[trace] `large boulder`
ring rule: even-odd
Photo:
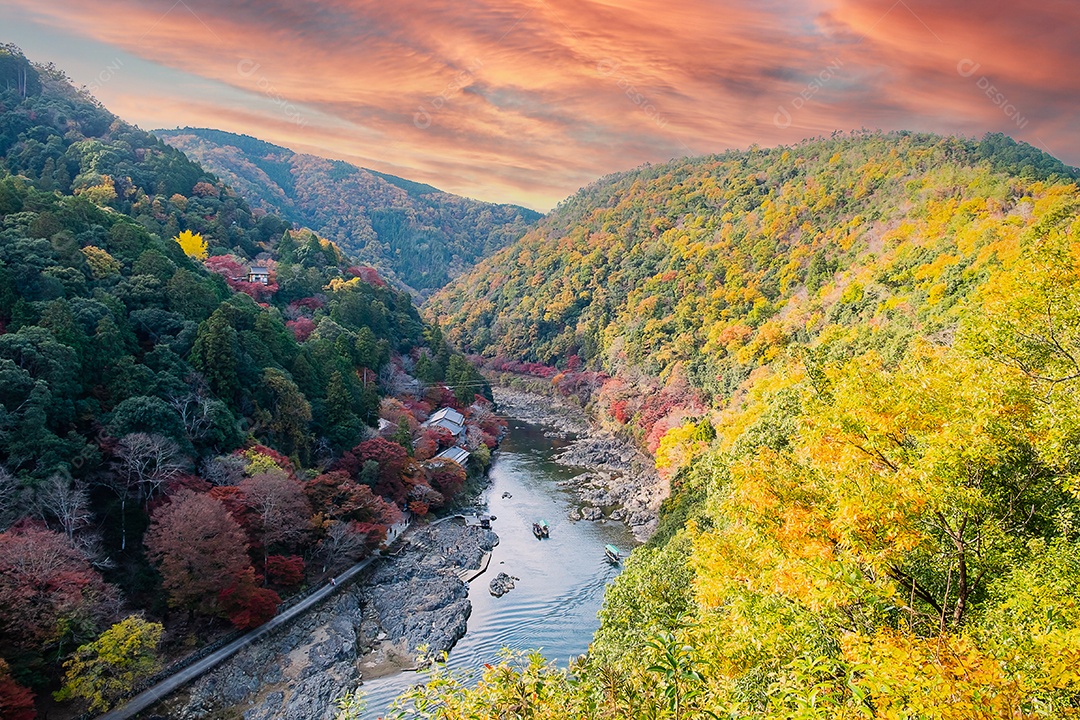
[[[508,592],[515,587],[514,578],[501,571],[489,584],[489,589],[491,594],[496,597],[500,597]]]

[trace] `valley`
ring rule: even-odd
[[[510,717],[804,720],[867,717],[947,720],[1075,717],[1080,693],[1080,171],[1036,146],[993,130],[977,137],[902,130],[862,130],[643,163],[590,181],[543,216],[514,204],[475,201],[428,185],[218,129],[145,131],[117,116],[59,70],[4,44],[0,58],[0,718],[95,718],[248,630],[274,629],[139,715],[143,717],[347,720]],[[522,99],[469,79],[494,69],[475,63],[439,97],[443,121],[480,100],[517,108]],[[448,128],[429,121],[424,142],[457,142],[481,121]],[[312,593],[326,596],[281,628],[266,624]],[[539,145],[519,127],[488,148]],[[601,60],[621,89],[635,70]],[[496,178],[520,173],[476,151]],[[576,124],[540,113],[536,122]]]
[[[435,658],[449,652],[448,668],[461,672],[498,660],[504,647],[524,652],[539,645],[554,657],[568,659],[586,652],[605,588],[619,569],[604,560],[604,544],[612,543],[628,553],[635,543],[627,529],[611,518],[597,522],[570,519],[584,501],[569,481],[598,470],[577,459],[567,465],[568,450],[576,443],[590,440],[590,428],[580,411],[567,406],[553,411],[548,398],[515,392],[516,406],[531,405],[530,420],[510,418],[508,434],[497,452],[477,510],[494,515],[493,532],[479,528],[472,519],[467,527],[452,519],[409,529],[399,547],[351,585],[292,623],[221,664],[146,713],[191,719],[235,708],[249,718],[298,718],[322,716],[333,710],[335,699],[359,685],[374,718],[392,705],[395,698],[425,676],[416,669],[418,655]],[[496,572],[513,573],[516,585],[506,597],[494,598],[488,587]],[[539,543],[528,530],[533,517],[550,519],[553,537]]]

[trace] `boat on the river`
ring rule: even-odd
[[[621,551],[616,546],[609,544],[605,544],[605,556],[608,561],[616,565],[621,559]]]
[[[532,531],[535,536],[540,539],[549,537],[550,531],[549,526],[546,520],[541,519],[540,521],[533,523]]]

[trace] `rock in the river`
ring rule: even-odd
[[[415,531],[411,539],[417,551],[404,554],[397,562],[381,565],[364,585],[364,599],[369,602],[376,618],[372,626],[374,632],[384,631],[395,644],[404,638],[407,652],[414,654],[419,645],[427,645],[430,652],[436,654],[449,650],[464,633],[471,608],[467,595],[467,586],[458,578],[457,569],[479,567],[484,553],[490,551],[498,541],[497,535],[490,530],[445,523]]]
[[[493,388],[494,398],[501,409],[508,414],[530,423],[546,425],[549,429],[544,433],[549,437],[565,438],[569,434],[579,435],[589,432],[589,425],[580,408],[560,398],[553,398],[497,386]]]
[[[489,586],[490,593],[496,597],[501,597],[515,587],[514,579],[505,573],[500,572],[491,582]]]
[[[602,509],[595,507],[588,506],[581,509],[581,515],[584,520],[593,521],[601,520],[603,517]]]

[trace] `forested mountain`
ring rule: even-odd
[[[258,208],[312,228],[341,247],[344,251],[378,268],[382,273],[425,295],[439,288],[483,258],[513,242],[541,217],[539,213],[518,206],[485,203],[442,192],[431,186],[360,168],[345,162],[299,153],[247,136],[209,129],[186,128],[175,130],[157,130],[155,134],[211,170]]]
[[[972,284],[965,272],[971,260],[961,255],[915,277],[913,270],[955,249],[957,234],[999,231],[1001,212],[1021,213],[1032,200],[1013,196],[1017,182],[1025,193],[1047,176],[1070,178],[1076,173],[1044,153],[999,136],[980,142],[906,134],[851,137],[678,161],[603,178],[565,201],[520,241],[485,262],[432,299],[431,307],[459,346],[487,357],[501,356],[561,366],[574,354],[590,368],[614,373],[625,362],[656,376],[666,376],[675,365],[682,365],[694,384],[710,394],[728,394],[751,368],[723,347],[757,345],[790,314],[823,318],[797,332],[804,339],[835,323],[830,313],[844,312],[839,324],[866,328],[882,300],[904,298],[921,317],[912,319],[911,327],[928,333],[949,323],[946,310],[960,298],[956,291]],[[854,282],[863,291],[857,302],[837,296]],[[1015,172],[994,171],[1013,162]]]
[[[242,198],[179,151],[116,118],[90,97],[74,90],[57,69],[30,64],[15,47],[0,47],[0,609],[0,717],[34,717],[31,689],[102,709],[173,657],[232,626],[250,628],[273,616],[279,601],[335,565],[364,556],[406,507],[420,514],[451,501],[466,483],[466,468],[430,459],[441,447],[457,441],[418,427],[433,408],[451,404],[469,416],[470,463],[484,464],[498,428],[481,394],[489,392],[474,369],[421,320],[407,293],[390,287],[371,267],[356,264],[335,244],[270,214],[257,218]]]
[[[547,377],[554,391],[577,395],[606,423],[643,441],[672,485],[655,538],[632,556],[608,593],[591,653],[566,673],[531,655],[488,670],[473,690],[451,676],[414,696],[436,696],[444,717],[499,716],[649,718],[1066,718],[1080,709],[1080,351],[1080,200],[1075,171],[1031,147],[994,135],[980,141],[906,133],[870,133],[684,160],[604,178],[567,200],[534,230],[432,298],[431,311],[457,345],[483,355],[490,368]]]

